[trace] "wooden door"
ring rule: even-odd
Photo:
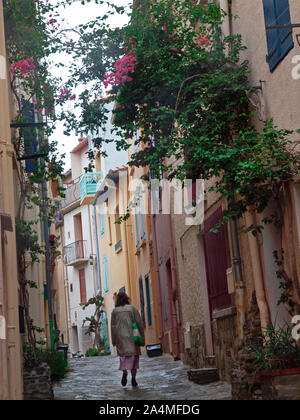
[[[86,303],[87,301],[86,286],[85,273],[85,269],[81,269],[79,270],[79,274],[80,292],[80,297],[81,303]]]
[[[229,258],[229,253],[227,237],[227,226],[223,224],[218,233],[209,232],[222,218],[222,209],[220,208],[204,222],[204,236],[203,240],[204,244],[205,260],[207,277],[208,295],[211,315],[214,310],[229,306],[232,304],[232,298],[228,293],[228,289],[226,271],[230,265]]]

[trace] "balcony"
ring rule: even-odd
[[[91,201],[96,193],[100,183],[102,182],[102,173],[100,172],[88,172],[81,177],[80,182],[80,204],[83,205],[90,204]]]
[[[89,260],[86,249],[86,242],[88,241],[80,240],[65,246],[63,250],[63,260],[65,265],[68,266],[75,266],[73,267],[87,263]]]
[[[80,177],[75,179],[73,179],[71,184],[69,184],[65,185],[65,192],[64,190],[65,197],[61,202],[61,209],[63,214],[77,207],[80,203]]]

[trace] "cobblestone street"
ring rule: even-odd
[[[143,355],[140,360],[140,368],[137,375],[138,388],[132,388],[131,384],[130,374],[128,374],[128,384],[124,389],[121,385],[121,373],[118,369],[119,365],[119,358],[109,356],[95,357],[71,360],[69,363],[69,368],[74,371],[69,372],[64,380],[54,386],[54,394],[56,400],[173,400],[227,400],[231,399],[231,386],[220,382],[214,383],[207,385],[198,385],[188,380],[187,373],[188,368],[179,361],[175,362],[171,356],[167,355],[154,358],[149,358]]]

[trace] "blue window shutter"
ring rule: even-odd
[[[108,336],[107,319],[107,315],[103,315],[102,322],[102,329],[104,345],[108,346]]]
[[[103,205],[101,205],[100,208],[100,228],[101,236],[105,235],[104,234],[104,218],[103,209]]]
[[[104,282],[105,292],[107,293],[109,291],[108,278],[108,272],[107,261],[107,257],[105,254],[103,257],[104,276]]]
[[[24,128],[24,156],[29,155],[37,153],[37,138],[35,128]],[[34,123],[35,121],[34,104],[29,104],[23,99],[21,100],[22,106],[22,113],[26,124],[27,123]],[[26,159],[25,162],[25,169],[27,173],[32,173],[36,172],[36,161],[33,159]]]
[[[268,52],[267,58],[270,66],[270,71],[273,71],[279,63],[286,55],[294,45],[293,40],[292,31],[289,29],[266,29],[266,33]],[[263,0],[265,23],[266,27],[276,25],[287,24],[291,23],[289,5],[289,0]]]
[[[277,21],[279,25],[290,24],[291,20],[289,4],[289,0],[275,0],[276,11],[277,17]],[[280,50],[281,60],[294,46],[293,37],[291,28],[287,29],[279,29]]]

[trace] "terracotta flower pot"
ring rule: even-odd
[[[300,367],[296,367],[298,368],[281,369],[280,371],[280,369],[268,371],[265,370],[261,372],[261,376],[267,377],[286,376],[296,375],[300,375]]]

